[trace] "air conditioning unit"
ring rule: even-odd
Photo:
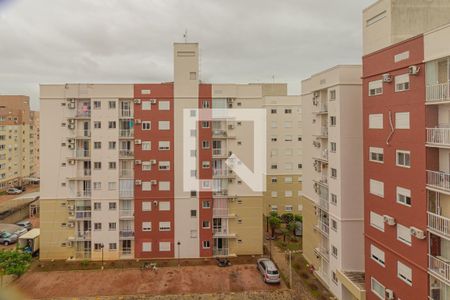
[[[69,247],[73,247],[73,242],[72,241],[68,241],[67,243],[66,241],[66,246]]]
[[[69,103],[68,106],[69,109],[75,109],[76,106],[75,103]]]
[[[68,143],[73,144],[75,143],[75,139],[71,138],[69,138],[68,141]]]
[[[411,235],[415,236],[418,239],[425,239],[426,237],[426,235],[424,231],[419,229],[415,227],[410,227],[410,231]]]
[[[413,65],[414,66],[409,66],[408,71],[409,69],[409,74],[412,75],[417,75],[419,73],[420,69],[420,67]]]
[[[139,139],[137,139],[133,142],[137,145],[139,145],[143,142]]]
[[[76,161],[72,159],[70,160],[69,161],[70,166],[71,165],[75,165]]]
[[[142,120],[141,122],[141,119],[135,119],[135,124],[141,124]]]
[[[68,215],[71,216],[75,216],[75,212],[73,211],[69,211]],[[81,192],[79,195],[81,196]],[[78,194],[77,195],[78,197]]]
[[[235,127],[235,125],[233,124],[229,124],[228,127],[228,129],[234,129]]]
[[[135,160],[135,165],[139,165],[143,162],[141,160]]]
[[[142,181],[140,180],[135,180],[135,185],[141,185],[142,183]]]
[[[75,119],[69,119],[68,122],[70,124],[75,124]]]
[[[137,104],[141,104],[141,99],[134,99],[134,103]]]
[[[75,149],[75,145],[73,144],[68,144],[68,148],[71,149]]]
[[[230,103],[232,103],[236,100],[233,98],[227,98],[227,102]]]
[[[395,218],[388,215],[384,215],[383,217],[383,221],[387,224],[391,226],[395,225],[396,223]]]
[[[382,81],[388,83],[392,82],[392,75],[391,75],[388,73],[384,74],[382,76]]]
[[[153,204],[155,207],[158,206],[158,201],[154,200],[156,201],[153,201]]]
[[[156,164],[157,162],[157,161],[153,159],[154,160],[150,160],[151,165],[152,164]]]
[[[156,104],[157,102],[157,100],[155,99],[151,99],[148,101],[152,104]]]
[[[150,181],[152,185],[156,185],[157,184],[157,180],[152,180]]]
[[[75,226],[75,223],[71,222],[69,222],[68,224],[67,222],[67,227],[72,228],[76,227]]]
[[[394,300],[394,292],[392,290],[388,289],[386,289],[385,292],[385,299],[388,300]]]
[[[74,210],[75,209],[74,205],[69,205],[66,207],[70,210]]]
[[[75,103],[75,98],[69,98],[67,99],[69,103]]]
[[[75,129],[75,124],[68,124],[68,128],[71,129]]]

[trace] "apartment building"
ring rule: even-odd
[[[264,201],[263,191],[255,191],[227,165],[226,161],[233,153],[251,170],[255,168],[254,153],[254,136],[267,133],[254,132],[253,122],[234,117],[232,112],[241,109],[264,109],[266,104],[277,107],[283,115],[299,114],[286,95],[286,84],[213,84],[201,82],[199,78],[199,48],[197,43],[175,43],[174,48],[174,81],[165,83],[109,84],[75,84],[41,85],[41,159],[46,168],[41,170],[41,259],[105,259],[188,258],[262,254],[263,209]],[[294,153],[299,146],[292,132],[292,171],[299,167],[300,161]],[[194,128],[186,127],[185,120],[197,116]],[[299,124],[292,122],[286,130],[294,132]],[[190,139],[196,139],[194,149],[186,148]],[[199,179],[193,187],[186,184],[187,179]],[[210,109],[220,109],[226,113],[218,116]],[[287,101],[286,105],[277,106],[277,101]],[[265,157],[265,148],[257,150]]]
[[[39,116],[39,112],[30,111],[29,100],[29,96],[4,95],[0,95],[0,191],[10,187],[19,186],[28,182],[30,178],[39,177],[39,141],[38,143],[39,135],[38,126],[36,126]]]
[[[316,275],[338,299],[364,299],[365,294],[364,285],[363,193],[362,164],[362,124],[361,73],[361,66],[351,65],[337,66],[314,75],[302,82],[303,161],[303,254],[307,261],[313,265]]]
[[[449,72],[448,63],[449,49],[444,37],[450,33],[447,25],[430,30],[437,25],[450,21],[449,16],[450,4],[446,1],[416,1],[403,4],[400,14],[386,12],[386,16],[374,23],[369,21],[380,14],[379,2],[364,12],[364,42],[372,50],[363,57],[364,172],[365,224],[365,263],[367,299],[446,299],[450,296],[449,257],[447,227],[448,223],[445,200],[447,196],[448,152],[446,143],[448,124],[448,78]],[[380,29],[391,24],[407,24],[416,23],[409,29],[404,27],[403,34],[394,38],[394,32]],[[384,1],[392,7],[396,1]],[[377,44],[376,40],[385,40],[385,43]]]
[[[271,212],[276,212],[280,214],[288,213],[301,214],[302,210],[301,196],[302,186],[302,121],[301,96],[264,96],[264,106],[267,112],[267,148],[266,152],[267,156],[267,166],[266,187],[264,209],[264,213],[267,217]]]

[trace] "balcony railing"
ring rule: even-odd
[[[223,218],[228,216],[229,212],[228,208],[213,208],[213,218]]]
[[[320,221],[314,226],[321,232],[321,233],[327,237],[328,237],[329,233],[329,225],[326,224]]]
[[[74,156],[77,158],[89,158],[90,156],[90,152],[89,150],[81,149],[76,149],[74,152]]]
[[[224,189],[222,189],[218,191],[213,191],[213,196],[219,196],[217,197],[224,196],[228,196],[228,190]]]
[[[119,190],[119,197],[122,198],[130,198],[134,196],[134,190],[121,190],[123,189]]]
[[[443,257],[437,257],[430,255],[429,256],[429,268],[430,272],[434,274],[438,277],[441,278],[450,284],[450,260]]]
[[[121,129],[119,132],[119,136],[125,138],[132,138],[134,135],[134,130],[130,129]]]
[[[440,215],[432,213],[433,212],[428,212],[428,225],[429,229],[430,229],[447,237],[450,238],[450,219]]]
[[[120,112],[119,116],[122,118],[133,118],[133,112],[131,110],[121,109]]]
[[[134,157],[134,151],[130,149],[122,149],[124,150],[119,150],[119,157],[132,158]]]
[[[134,170],[132,169],[120,169],[119,174],[120,177],[133,177],[134,175]]]
[[[426,131],[427,135],[426,138],[427,138],[426,142],[430,144],[441,145],[446,146],[450,146],[450,128],[427,128]]]
[[[130,218],[134,217],[134,210],[130,210],[132,209],[128,210],[120,210],[119,213],[119,217],[124,218]]]
[[[444,172],[427,170],[427,185],[431,187],[432,187],[446,191],[450,193],[450,174]]]
[[[91,231],[81,231],[77,232],[77,233],[75,237],[75,240],[83,241],[86,240],[90,240],[91,238]]]
[[[322,247],[318,247],[314,249],[315,254],[321,256],[323,258],[327,261],[329,261],[329,253],[328,249]]]
[[[76,211],[75,214],[75,218],[78,219],[90,219],[91,217],[91,211]]]
[[[88,110],[82,109],[78,109],[75,116],[78,118],[90,118],[91,116],[91,112],[90,107]]]
[[[321,193],[319,195],[319,205],[323,210],[328,211],[329,209],[329,203],[328,192],[328,188],[325,195],[325,193],[321,191]]]
[[[326,103],[321,103],[319,107],[319,109],[320,110],[316,111],[316,113],[321,114],[327,113],[328,111],[328,104]]]
[[[120,230],[119,233],[119,237],[125,239],[130,239],[134,238],[134,231],[132,230]]]
[[[214,156],[224,156],[226,155],[226,151],[223,149],[219,148],[215,148],[215,150],[213,147],[212,154]]]
[[[435,102],[450,101],[450,91],[449,86],[450,88],[450,83],[448,82],[444,82],[446,83],[441,83],[432,85],[428,85],[426,88],[426,102],[431,102],[429,103]]]
[[[76,198],[87,198],[91,197],[91,191],[90,189],[86,189],[84,190],[72,191],[71,193],[71,197]]]

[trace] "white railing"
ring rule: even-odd
[[[124,198],[129,198],[134,196],[134,190],[130,189],[132,190],[125,190],[121,189],[120,191],[119,189],[119,197]]]
[[[425,141],[428,143],[442,145],[450,145],[450,128],[427,128],[426,131],[427,135],[426,136],[427,140]]]
[[[321,103],[320,107],[319,108],[319,113],[324,113],[328,112],[328,107],[327,103]]]
[[[122,149],[120,150],[119,151],[119,156],[122,157],[134,157],[134,151],[130,149]]]
[[[324,126],[322,126],[320,130],[320,135],[326,137],[328,136],[328,127]]]
[[[134,170],[132,169],[120,169],[119,174],[120,177],[133,177],[134,173]]]
[[[328,194],[329,193],[325,194],[320,193],[319,196],[319,204],[322,209],[326,211],[330,210],[329,209],[329,205]]]
[[[314,252],[317,252],[315,253],[321,256],[328,261],[329,259],[329,253],[328,249],[322,247],[318,247],[314,249]]]
[[[427,176],[427,185],[435,187],[441,189],[446,190],[450,192],[450,174],[445,172],[426,170]]]
[[[228,168],[224,168],[222,169],[214,169],[213,171],[213,175],[216,176],[228,176],[232,175],[232,174]]]
[[[119,217],[133,217],[134,215],[134,210],[120,210],[119,213]]]
[[[426,102],[432,102],[449,101],[450,99],[450,91],[449,86],[450,88],[450,82],[445,82],[447,83],[442,83],[430,85],[427,85],[426,90]]]
[[[74,155],[76,156],[74,157],[81,158],[86,158],[90,157],[90,151],[88,150],[80,149],[76,149]]]
[[[450,237],[450,219],[437,214],[431,212],[427,212],[428,216],[428,227],[433,230],[448,237]]]
[[[72,193],[72,197],[77,198],[84,198],[91,197],[91,190],[89,189],[84,189],[86,190],[73,191]]]
[[[217,148],[212,150],[212,155],[215,156],[221,156],[225,155],[225,150],[220,148]]]
[[[315,225],[318,230],[323,234],[328,237],[329,233],[329,226],[326,224],[320,221]]]
[[[444,258],[440,258],[430,255],[429,256],[429,270],[433,273],[437,275],[438,277],[442,278],[448,282],[450,282],[450,265],[448,260]]]
[[[130,138],[134,136],[134,130],[130,129],[121,129],[119,132],[119,136],[122,137],[130,137]]]
[[[119,236],[122,238],[133,238],[134,236],[134,231],[132,230],[120,230],[119,232]]]
[[[227,248],[213,248],[213,255],[216,256],[228,256],[229,254],[229,249]]]

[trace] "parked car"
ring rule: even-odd
[[[7,190],[7,194],[18,194],[22,193],[22,190],[15,188],[10,188],[8,189]]]
[[[11,234],[7,232],[1,232],[0,235],[0,243],[5,245],[6,246],[13,243],[17,242],[18,238],[19,237],[15,234]]]
[[[278,270],[274,263],[269,259],[267,258],[261,258],[257,260],[257,267],[260,272],[262,275],[265,283],[280,283],[280,275]]]
[[[25,220],[18,222],[15,224],[24,228],[28,231],[32,229],[32,223],[28,220]]]

